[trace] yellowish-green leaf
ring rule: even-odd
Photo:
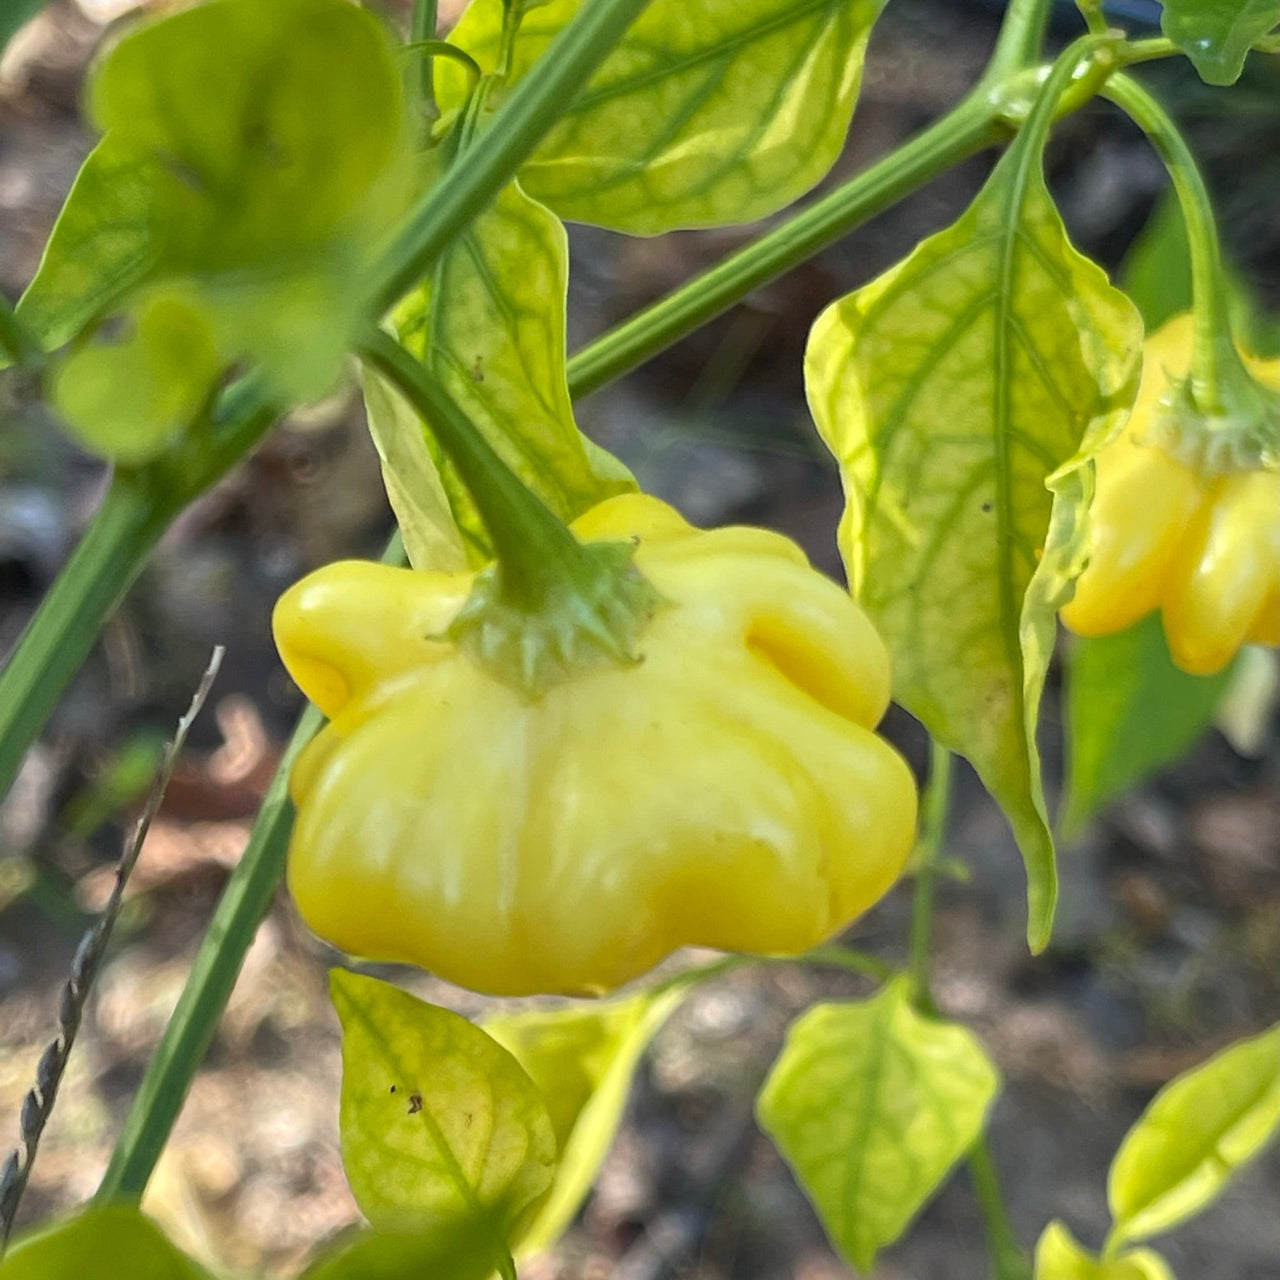
[[[455,573],[468,567],[466,549],[419,416],[389,384],[370,369],[364,369],[362,376],[367,422],[381,465],[383,482],[398,525],[409,562],[416,569]]]
[[[1165,35],[1181,48],[1191,60],[1203,80],[1212,85],[1231,85],[1241,76],[1246,57],[1254,42],[1274,29],[1280,21],[1280,0],[1162,0],[1161,25]]]
[[[355,1199],[373,1225],[403,1231],[427,1226],[440,1231],[489,1231],[492,1240],[505,1248],[515,1219],[550,1184],[555,1162],[555,1136],[539,1091],[513,1057],[484,1032],[457,1014],[425,1003],[388,984],[336,969],[331,975],[331,994],[343,1027],[343,1073],[340,1115],[344,1167]]]
[[[180,281],[189,300],[204,312],[224,367],[247,359],[257,366],[286,401],[313,400],[330,390],[367,312],[370,263],[412,191],[399,68],[379,20],[346,0],[213,0],[137,27],[109,51],[89,86],[91,114],[106,135],[79,173],[20,312],[48,346],[60,345],[117,304],[130,289],[148,280]],[[168,412],[162,405],[143,405],[136,452],[145,452],[152,421]],[[109,413],[89,433],[119,436]],[[138,390],[122,395],[119,417],[141,398]]]
[[[85,159],[58,217],[36,273],[17,306],[18,315],[48,350],[63,345],[142,279],[156,265],[159,249],[155,224],[154,192],[160,179],[157,159],[105,137]]]
[[[561,1155],[554,1182],[526,1216],[529,1226],[516,1240],[522,1255],[546,1249],[558,1239],[573,1218],[592,1185],[620,1124],[636,1065],[649,1042],[686,993],[681,988],[655,996],[644,993],[622,999],[498,1017],[485,1021],[485,1029],[514,1055],[541,1090],[549,1112]]]
[[[1055,612],[1084,561],[1084,512],[1093,488],[1087,457],[1120,423],[1135,394],[1142,326],[1134,308],[1095,265],[1073,250],[1044,183],[1039,158],[1015,145],[956,225],[922,243],[902,264],[824,311],[813,328],[806,358],[806,389],[819,430],[839,461],[849,503],[838,535],[853,592],[872,617],[891,650],[895,696],[942,743],[968,758],[1007,814],[1021,849],[1028,874],[1029,939],[1036,950],[1048,941],[1056,898],[1055,852],[1045,810],[1036,737],[1041,692],[1055,637]]]
[[[1111,1167],[1107,1191],[1114,1220],[1112,1243],[1142,1239],[1167,1231],[1193,1215],[1218,1196],[1235,1172],[1259,1152],[1280,1126],[1280,1026],[1237,1043],[1162,1088],[1121,1144]]]
[[[520,173],[524,187],[563,217],[639,234],[752,221],[791,203],[825,175],[841,151],[857,95],[867,38],[885,0],[653,0]],[[511,80],[522,78],[581,6],[583,0],[551,0],[525,15],[512,53]],[[504,0],[474,0],[451,37],[489,71],[498,64]],[[467,89],[462,71],[442,65],[439,75],[443,102],[456,106]]]
[[[475,1225],[444,1224],[415,1231],[364,1231],[325,1254],[304,1272],[300,1280],[467,1280],[487,1280],[504,1263],[506,1255],[496,1251],[491,1231],[477,1229]]]
[[[865,1003],[818,1004],[796,1021],[757,1101],[758,1119],[794,1170],[838,1250],[858,1269],[869,1270],[879,1249],[895,1241],[982,1131],[986,1113],[999,1085],[996,1071],[978,1040],[963,1027],[920,1016],[910,1005],[908,980],[899,978]]]
[[[297,254],[327,244],[350,219],[367,217],[365,206],[400,146],[401,79],[386,35],[373,15],[340,0],[213,0],[143,26],[126,36],[102,63],[89,88],[92,118],[119,146],[160,159],[165,180],[158,193],[166,260],[174,269],[202,272],[270,263],[280,254]]]
[[[93,1207],[73,1219],[49,1226],[15,1242],[0,1264],[0,1280],[136,1280],[209,1280],[206,1272],[168,1241],[157,1225],[133,1208],[121,1206]]]
[[[209,395],[222,365],[205,317],[189,300],[172,291],[158,290],[141,299],[129,318],[133,329],[123,341],[94,340],[73,353],[57,368],[53,383],[53,399],[65,422],[88,448],[125,465],[139,465],[158,455],[190,422]]]
[[[1036,1247],[1034,1280],[1175,1280],[1173,1273],[1162,1257],[1153,1251],[1145,1248],[1126,1252],[1115,1258],[1103,1260],[1093,1255],[1079,1245],[1063,1223],[1054,1220],[1044,1231]]]
[[[635,487],[629,472],[613,457],[587,440],[576,427],[565,374],[567,243],[562,223],[512,183],[440,258],[428,284],[411,294],[397,310],[394,324],[405,346],[421,359],[518,475],[564,520],[571,520],[606,497]],[[389,412],[384,397],[368,403],[374,433],[386,462],[405,457],[411,470],[395,478],[393,488],[412,493],[422,481],[412,473],[423,462],[414,445],[397,438],[413,427],[412,414]],[[448,501],[473,562],[489,558],[486,533],[465,486],[431,439],[433,455]],[[406,545],[419,559],[431,553],[410,543],[406,532]]]

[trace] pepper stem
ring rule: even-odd
[[[579,580],[583,572],[584,550],[557,516],[521,481],[437,380],[403,346],[379,329],[365,340],[360,355],[394,384],[427,423],[467,486],[490,536],[503,581],[503,594],[510,603],[535,613],[559,579]]]
[[[604,664],[636,661],[632,644],[661,601],[658,594],[631,564],[635,546],[629,542],[580,543],[555,514],[520,480],[438,381],[396,341],[379,329],[369,334],[361,347],[361,356],[396,387],[429,426],[467,486],[494,545],[496,564],[479,575],[471,597],[448,634],[497,676],[532,698],[572,675]]]
[[[1190,148],[1169,113],[1144,87],[1127,75],[1117,73],[1102,92],[1130,116],[1150,140],[1168,171],[1186,226],[1192,277],[1194,333],[1190,378],[1172,394],[1166,406],[1166,424],[1170,434],[1169,447],[1208,472],[1258,465],[1269,458],[1274,466],[1276,441],[1274,397],[1248,372],[1232,336],[1221,245],[1210,196]]]
[[[1148,137],[1168,171],[1185,222],[1189,246],[1196,329],[1192,370],[1205,408],[1213,411],[1222,373],[1227,363],[1242,367],[1231,338],[1219,235],[1209,193],[1193,156],[1179,129],[1160,103],[1135,80],[1125,75],[1116,75],[1103,93],[1124,110]]]

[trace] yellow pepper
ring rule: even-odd
[[[663,599],[637,638],[635,660],[582,671],[531,697],[486,669],[444,635],[470,596],[476,575],[431,573],[356,562],[331,564],[283,595],[273,617],[277,643],[289,672],[331,721],[299,758],[290,781],[298,812],[289,861],[289,882],[298,910],[316,932],[348,952],[374,960],[415,962],[456,983],[495,994],[599,993],[632,979],[683,944],[765,953],[797,953],[831,936],[877,900],[896,879],[912,846],[916,809],[915,781],[901,757],[872,731],[889,702],[889,661],[880,638],[847,593],[812,569],[797,545],[778,534],[741,526],[700,532],[652,496],[622,495],[591,509],[572,526],[579,542],[632,540],[636,566]]]
[[[1145,343],[1142,380],[1134,409],[1122,433],[1097,455],[1097,488],[1091,512],[1089,562],[1076,584],[1075,597],[1060,612],[1065,624],[1080,635],[1099,636],[1123,630],[1159,608],[1170,651],[1177,665],[1192,674],[1207,675],[1224,668],[1243,643],[1280,645],[1280,477],[1265,467],[1209,475],[1174,456],[1152,438],[1151,423],[1174,382],[1188,374],[1193,342],[1193,319],[1185,314],[1168,323]],[[1280,388],[1280,362],[1245,359],[1254,378],[1272,390]]]

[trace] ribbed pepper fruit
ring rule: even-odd
[[[298,812],[289,861],[289,882],[298,910],[316,932],[348,952],[371,959],[414,962],[460,984],[493,994],[596,993],[627,982],[685,943],[760,953],[797,953],[827,938],[876,901],[896,879],[912,846],[916,809],[914,779],[901,757],[873,732],[890,698],[888,660],[880,639],[848,594],[812,569],[798,547],[782,535],[742,526],[700,532],[655,498],[629,493],[592,508],[572,526],[579,541],[633,540],[636,565],[664,600],[637,639],[636,663],[595,667],[529,699],[442,637],[472,591],[473,578],[344,561],[316,571],[282,596],[273,618],[277,644],[291,675],[331,721],[299,758],[290,781]]]
[[[1150,439],[1151,421],[1174,380],[1186,376],[1191,358],[1193,327],[1191,316],[1179,316],[1145,343],[1142,381],[1132,413],[1121,434],[1096,458],[1097,488],[1091,512],[1089,562],[1061,616],[1068,628],[1087,637],[1123,631],[1157,608],[1160,612],[1173,661],[1190,674],[1207,675],[1222,669],[1244,643],[1280,645],[1280,476],[1266,468],[1205,475]],[[1253,376],[1269,388],[1280,388],[1280,361],[1245,360]]]

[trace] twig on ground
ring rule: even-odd
[[[0,1171],[0,1255],[8,1240],[45,1125],[49,1119],[89,995],[121,909],[124,890],[161,803],[189,731],[203,705],[220,668],[226,650],[217,646],[167,749],[144,808],[125,845],[117,869],[112,892],[100,917],[81,939],[71,965],[71,974],[63,989],[58,1014],[58,1034],[43,1051],[36,1072],[36,1082],[23,1101],[20,1118],[21,1149],[13,1150]]]

